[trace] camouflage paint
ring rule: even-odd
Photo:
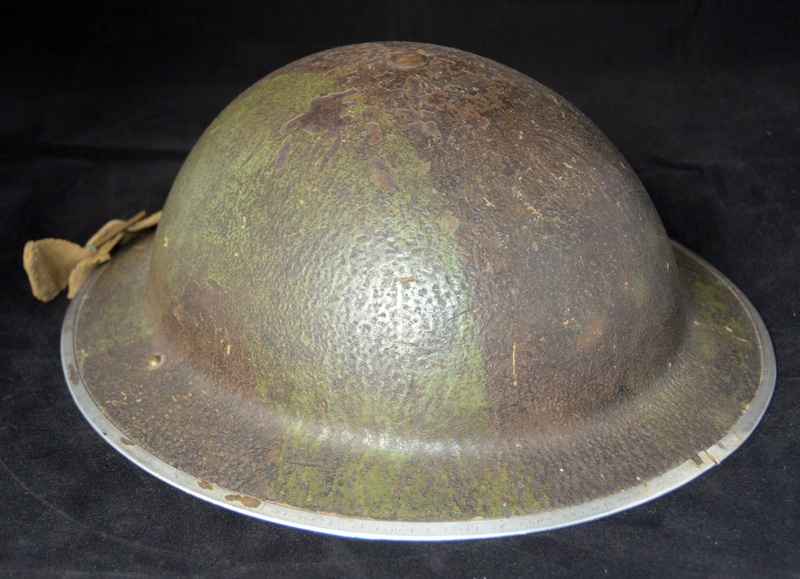
[[[99,407],[133,441],[180,469],[241,496],[346,516],[395,520],[453,520],[513,516],[585,503],[646,481],[716,442],[737,420],[758,386],[761,361],[755,327],[735,295],[708,268],[673,250],[645,192],[628,165],[593,124],[553,92],[500,65],[455,50],[401,43],[354,46],[313,56],[278,71],[246,92],[215,120],[193,150],[176,181],[154,239],[114,260],[89,290],[76,334],[78,368]],[[147,363],[155,354],[163,361],[154,368]]]

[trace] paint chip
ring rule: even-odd
[[[227,495],[224,497],[226,501],[233,502],[239,502],[244,506],[253,509],[258,508],[262,502],[252,497],[242,495],[234,494],[231,495]]]

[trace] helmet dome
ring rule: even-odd
[[[496,63],[458,51],[426,46],[366,45],[316,55],[283,68],[249,89],[217,118],[197,144],[171,191],[154,247],[148,288],[151,313],[159,316],[171,338],[231,389],[248,391],[278,414],[339,428],[363,428],[375,435],[441,439],[529,433],[584,417],[642,391],[666,367],[679,342],[683,317],[675,260],[670,244],[646,191],[621,155],[586,117],[549,89]]]

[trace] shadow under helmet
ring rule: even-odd
[[[252,86],[221,113],[193,148],[173,186],[156,233],[124,251],[86,285],[66,316],[62,347],[65,372],[77,402],[95,428],[122,453],[158,477],[201,498],[268,520],[346,536],[437,539],[509,535],[568,525],[627,509],[686,483],[726,456],[753,430],[769,402],[776,374],[771,342],[758,315],[743,295],[707,263],[669,240],[643,186],[623,157],[593,123],[560,96],[516,71],[463,51],[407,42],[355,45],[315,54],[284,67]]]

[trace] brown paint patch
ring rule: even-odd
[[[460,225],[459,219],[453,215],[448,215],[445,221],[445,231],[450,235],[454,234],[458,229]]]
[[[416,111],[406,108],[400,107],[393,111],[393,116],[399,121],[408,124],[421,119],[420,114]]]
[[[259,488],[259,495],[270,501],[277,500],[278,496],[271,485],[264,483]]]
[[[435,108],[440,108],[444,105],[448,103],[449,99],[446,93],[440,91],[429,95],[425,99],[425,103],[429,106]]]
[[[173,340],[186,345],[192,363],[246,396],[261,399],[254,385],[255,381],[242,326],[234,314],[234,298],[217,283],[210,281],[199,284],[191,280],[186,285],[180,297],[173,303],[165,320],[165,327]]]
[[[332,159],[341,149],[343,141],[341,134],[337,134],[336,136],[332,138],[329,148],[324,155],[317,165],[317,169],[323,169],[330,159]]]
[[[294,137],[290,133],[283,142],[276,156],[275,167],[279,170],[285,168],[288,164],[287,158],[292,148]]]
[[[259,507],[262,503],[257,499],[242,495],[234,494],[224,496],[227,501],[232,502],[237,502],[241,503],[245,507],[254,509]]]
[[[379,123],[375,122],[369,122],[366,126],[366,132],[365,141],[368,146],[373,146],[379,143],[383,140],[383,136],[380,127]]]
[[[420,137],[431,138],[437,140],[441,139],[441,133],[437,124],[433,121],[416,121],[408,125],[409,134],[414,137]]]
[[[388,164],[384,161],[380,159],[376,159],[371,165],[369,179],[372,183],[379,186],[388,191],[395,191],[399,189],[391,174],[391,170]]]
[[[593,347],[598,341],[602,339],[608,322],[607,317],[599,313],[590,313],[585,318],[582,330],[576,341],[577,346],[581,349]],[[534,250],[538,251],[538,245]]]
[[[120,437],[119,439],[120,443],[126,446],[130,446],[132,447],[137,445],[134,442],[129,439],[125,437]]]
[[[266,463],[270,465],[276,464],[280,461],[281,455],[281,450],[272,450],[267,453],[266,458]]]
[[[205,481],[200,481],[197,483],[199,487],[205,490],[213,490],[214,486],[210,483]]]
[[[339,132],[348,125],[355,123],[356,119],[347,113],[352,104],[344,102],[346,98],[357,93],[356,88],[343,92],[317,97],[312,100],[307,112],[287,122],[280,130],[284,134],[300,128],[310,133],[326,133],[332,135]]]
[[[420,79],[415,75],[407,78],[407,79],[399,93],[405,96],[415,97],[419,95],[421,91],[422,87]]]

